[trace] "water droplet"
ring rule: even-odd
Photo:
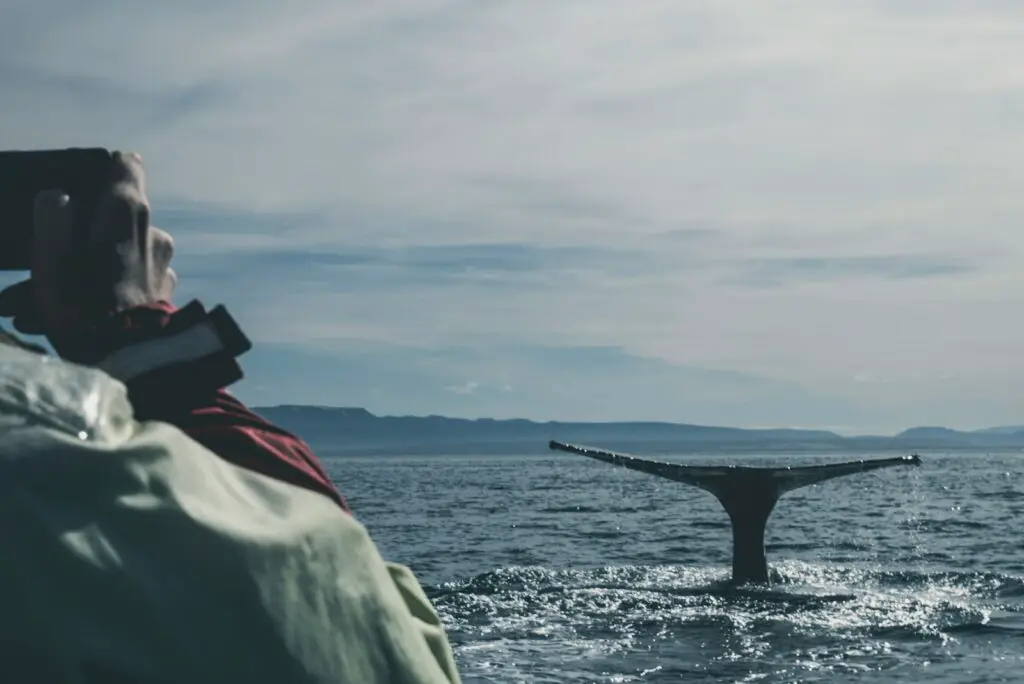
[[[79,431],[77,435],[80,440],[88,440],[89,436],[88,432],[81,430],[83,431]]]

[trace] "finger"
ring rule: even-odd
[[[142,157],[137,152],[123,151],[115,151],[112,155],[113,161],[111,181],[116,184],[126,184],[136,189],[140,194],[145,195],[145,172]]]
[[[150,226],[149,230],[150,234],[152,261],[154,270],[158,273],[168,268],[174,254],[174,242],[172,237],[165,231],[155,226]]]
[[[93,215],[90,219],[88,240],[93,243],[99,243],[105,250],[111,245],[121,245],[128,242],[137,242],[148,220],[148,203],[144,191],[144,175],[141,164],[141,158],[137,154],[121,152],[113,152],[108,183],[99,198]]]
[[[141,156],[136,153],[116,151],[113,156],[109,191],[101,198],[92,227],[91,241],[119,244],[134,240],[139,248],[147,247],[146,232],[149,225],[149,209],[148,200],[145,194],[145,176]]]
[[[174,292],[177,284],[177,275],[173,269],[168,268],[164,273],[163,279],[159,289],[159,298],[163,301],[170,303],[172,301]]]

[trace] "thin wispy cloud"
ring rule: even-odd
[[[183,295],[227,302],[258,341],[283,356],[254,356],[251,384],[267,387],[286,356],[297,374],[292,385],[330,403],[297,353],[345,366],[357,341],[392,356],[376,368],[406,368],[376,390],[364,373],[337,401],[366,404],[405,406],[415,384],[441,408],[519,413],[530,407],[516,377],[488,381],[467,350],[497,346],[563,348],[588,361],[547,366],[528,353],[517,367],[596,392],[600,376],[609,414],[630,412],[645,392],[636,368],[588,357],[581,348],[615,348],[628,358],[655,360],[678,387],[659,394],[681,421],[690,413],[722,424],[800,419],[879,429],[919,422],[964,425],[1019,421],[1024,380],[1022,305],[1024,138],[1024,7],[1010,2],[744,2],[569,0],[547,3],[410,0],[375,4],[313,0],[292,8],[268,1],[148,4],[19,0],[0,22],[0,137],[8,148],[97,144],[139,149],[148,161],[156,219],[177,235]],[[669,368],[714,369],[740,374],[765,392],[714,380],[729,397],[700,407],[701,392]],[[465,350],[443,377],[420,375],[409,356],[447,348]],[[470,377],[482,383],[466,406],[443,387],[460,387]],[[775,412],[781,401],[792,403],[793,415]],[[505,381],[517,391],[485,393]]]
[[[894,254],[882,256],[841,257],[837,258],[821,257],[760,258],[747,261],[742,266],[739,280],[755,287],[782,286],[786,284],[857,279],[886,279],[895,280],[937,278],[966,274],[975,268],[971,263],[962,259],[912,254]]]

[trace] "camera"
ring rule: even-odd
[[[38,193],[50,190],[61,190],[72,199],[75,228],[85,225],[92,215],[100,195],[111,180],[113,157],[112,151],[101,148],[67,148],[50,150],[0,151],[0,271],[29,270],[31,265],[34,223],[34,202]]]

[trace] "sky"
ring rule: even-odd
[[[890,432],[917,424],[968,428],[1024,423],[1024,191],[1024,5],[1014,0],[699,1],[681,0],[306,1],[233,0],[130,4],[111,0],[8,0],[0,21],[0,147],[19,149],[95,145],[140,151],[146,161],[155,223],[175,236],[180,299],[225,304],[254,341],[237,394],[252,404],[302,403],[365,407],[376,413],[576,420],[662,420],[719,425],[824,427],[847,433]]]

